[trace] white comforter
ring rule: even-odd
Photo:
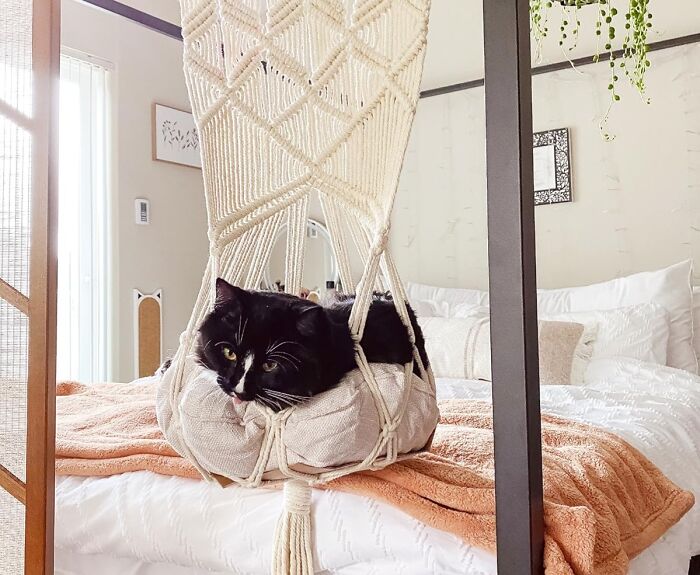
[[[56,552],[57,574],[93,573],[95,567],[115,563],[115,573],[172,574],[214,573],[264,574],[270,571],[272,532],[281,507],[281,492],[232,488],[224,490],[202,482],[140,472],[105,478],[60,477],[57,481],[56,506]],[[610,429],[646,454],[675,483],[694,492],[700,502],[700,378],[681,371],[628,360],[594,360],[586,371],[586,386],[542,388],[543,411]],[[314,491],[314,527],[317,569],[344,575],[397,574],[413,575],[463,573],[475,575],[495,575],[497,562],[493,556],[411,518],[396,509],[371,499],[332,491]],[[632,575],[687,575],[689,556],[700,553],[700,503],[664,537],[632,562]],[[490,387],[483,383],[457,380],[438,380],[439,398],[490,399]]]

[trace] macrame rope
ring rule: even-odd
[[[379,468],[400,459],[397,431],[406,410],[411,386],[421,384],[434,391],[434,380],[414,345],[413,360],[403,367],[407,390],[398,408],[392,412],[360,344],[375,289],[392,291],[397,311],[413,344],[416,340],[405,303],[405,293],[389,251],[390,217],[418,96],[427,31],[428,0],[181,0],[185,76],[199,137],[208,217],[209,259],[198,297],[172,367],[164,375],[161,392],[172,413],[170,443],[208,479],[214,480],[181,436],[181,397],[188,383],[202,372],[193,358],[198,328],[213,303],[217,276],[247,288],[259,288],[280,228],[287,223],[285,288],[298,295],[302,287],[309,195],[318,194],[331,238],[343,291],[356,294],[349,321],[358,366],[379,414],[381,433],[363,461],[312,474],[290,468],[284,443],[285,426],[293,408],[276,413],[265,407],[258,407],[265,420],[263,444],[251,475],[233,480],[244,486],[259,486],[272,461],[285,477],[285,509],[275,532],[274,575],[312,575],[311,486],[356,471]],[[352,266],[358,260],[364,268],[356,284]],[[415,384],[414,364],[422,378]]]
[[[283,514],[275,529],[272,575],[314,575],[311,521],[311,502],[312,490],[307,482],[293,479],[286,482],[284,486],[284,509]]]

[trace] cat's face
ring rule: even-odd
[[[315,394],[322,384],[323,368],[321,356],[328,330],[327,322],[322,307],[305,300],[285,294],[242,290],[218,278],[215,307],[201,325],[197,353],[201,364],[217,373],[217,381],[221,388],[236,401],[257,401],[277,411],[305,400]]]

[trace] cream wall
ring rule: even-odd
[[[114,128],[113,243],[114,247],[113,276],[114,328],[111,348],[114,354],[112,377],[117,380],[133,379],[133,331],[132,288],[148,293],[163,288],[164,354],[172,353],[176,347],[179,334],[185,327],[198,290],[207,256],[206,221],[201,170],[153,161],[151,154],[151,105],[157,102],[185,109],[189,108],[182,68],[182,44],[124,19],[73,0],[62,0],[62,45],[105,59],[114,65],[113,86]],[[173,0],[139,1],[137,8],[164,17],[177,17],[177,3]],[[134,224],[134,199],[141,197],[150,199],[152,223],[146,227]]]
[[[622,89],[623,100],[612,111],[609,129],[617,136],[613,142],[602,141],[597,124],[607,108],[608,66],[589,66],[535,77],[533,81],[535,131],[568,126],[571,134],[574,203],[536,207],[538,276],[541,287],[577,285],[662,266],[691,257],[700,264],[700,45],[652,53],[648,85],[652,105],[645,105],[631,89]],[[404,279],[449,286],[486,287],[487,277],[484,93],[481,88],[420,100],[398,193],[391,244]],[[452,29],[461,27],[466,5],[456,12],[451,24],[443,12],[447,3],[435,2],[429,37],[437,42],[429,46],[423,85],[428,87],[461,80],[450,71],[442,49]],[[655,19],[663,23],[666,37],[700,31],[700,7],[683,2],[685,13],[673,2],[673,9],[655,3]],[[478,76],[482,66],[482,51],[474,50],[468,64],[459,52],[456,59]]]

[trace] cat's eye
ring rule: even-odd
[[[237,357],[235,353],[232,349],[228,347],[224,347],[222,350],[222,353],[225,358],[226,359],[230,361],[236,361]]]
[[[278,366],[277,362],[271,361],[267,361],[262,364],[262,367],[263,371],[267,372],[271,372],[275,370]]]

